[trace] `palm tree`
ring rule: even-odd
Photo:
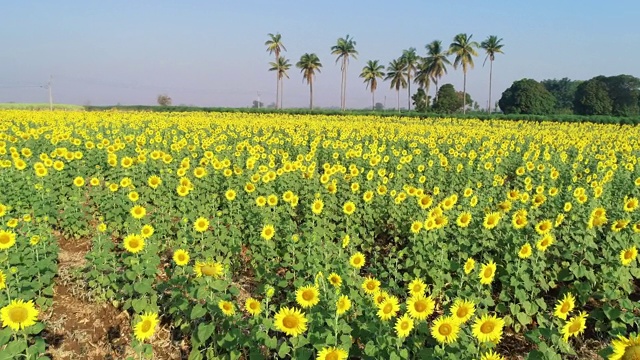
[[[282,50],[286,51],[286,49],[282,42],[280,33],[275,34],[269,33],[269,40],[265,41],[265,46],[267,46],[267,50],[270,54],[275,53],[276,63],[280,57],[280,53]],[[278,108],[279,100],[280,78],[277,74],[277,82],[276,105],[276,109]]]
[[[438,40],[434,40],[434,41],[426,45],[427,53],[426,64],[427,70],[426,70],[429,75],[434,82],[435,86],[435,90],[434,103],[437,98],[438,88],[438,82],[447,72],[446,66],[451,64],[447,57],[447,54],[442,47],[442,42]]]
[[[411,75],[416,72],[419,58],[417,54],[415,48],[412,47],[407,50],[404,50],[400,59],[405,62],[405,69],[407,78],[408,94],[408,111],[411,107],[411,90],[410,86],[411,82]]]
[[[427,58],[420,57],[417,67],[416,76],[414,82],[419,85],[420,88],[425,89],[425,93],[427,96],[427,102],[428,100],[428,94],[431,81],[431,76],[429,72],[429,66],[428,68],[429,63]]]
[[[450,45],[449,50],[449,55],[456,55],[454,62],[454,69],[458,69],[458,66],[462,65],[464,77],[463,88],[463,113],[466,113],[466,74],[469,67],[474,68],[473,57],[478,55],[475,49],[477,49],[479,45],[475,41],[471,41],[472,36],[465,33],[460,33],[454,37],[453,41]]]
[[[337,40],[337,44],[331,47],[332,53],[333,55],[337,55],[336,63],[342,58],[341,72],[342,70],[341,93],[341,110],[345,110],[346,106],[346,74],[350,56],[357,60],[356,56],[358,53],[355,49],[356,42],[347,34],[345,38],[340,38]]]
[[[319,73],[322,66],[318,57],[315,53],[304,53],[301,57],[299,62],[297,62],[296,67],[298,67],[303,75],[303,81],[306,80],[310,87],[310,109],[313,109],[313,80],[316,71]]]
[[[282,109],[282,82],[283,76],[289,78],[287,71],[290,69],[291,65],[288,60],[283,57],[279,57],[276,62],[271,62],[270,65],[272,66],[268,71],[275,71],[277,75],[277,79],[279,83],[278,92],[280,94],[279,101],[280,101],[279,108]],[[278,108],[278,103],[276,103],[276,108]]]
[[[484,49],[487,55],[483,64],[483,67],[488,58],[490,61],[490,71],[489,94],[489,99],[488,101],[489,107],[488,111],[491,115],[491,110],[490,103],[491,105],[492,79],[492,65],[495,58],[495,54],[499,53],[503,54],[502,47],[505,45],[501,44],[502,38],[498,39],[496,35],[491,35],[479,45],[483,49]]]
[[[391,80],[390,88],[395,88],[397,92],[397,102],[398,112],[400,112],[400,97],[399,92],[400,88],[407,88],[407,81],[405,75],[406,62],[401,59],[397,59],[392,61],[391,61],[387,67],[387,72],[385,80]]]
[[[377,87],[377,78],[383,78],[385,74],[382,70],[384,70],[384,66],[380,64],[378,60],[369,60],[366,65],[362,70],[360,77],[364,79],[364,81],[367,85],[367,88],[370,88],[372,96],[372,110],[375,110],[375,99],[374,94]]]

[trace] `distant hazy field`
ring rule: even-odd
[[[5,109],[11,109],[34,110],[38,110],[49,109],[49,103],[0,103],[0,110]],[[52,108],[59,110],[84,110],[84,107],[79,105],[61,104],[54,104]]]

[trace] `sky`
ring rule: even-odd
[[[497,55],[493,69],[493,103],[515,81],[524,78],[542,79],[563,78],[585,80],[598,75],[629,74],[640,78],[640,33],[637,22],[640,6],[638,0],[598,1],[541,0],[535,1],[512,0],[384,1],[335,1],[249,0],[227,1],[213,0],[155,1],[139,0],[81,1],[77,0],[15,1],[4,0],[0,17],[0,36],[3,46],[0,56],[0,102],[48,102],[47,82],[52,78],[53,103],[88,105],[155,105],[158,94],[167,93],[176,105],[248,107],[259,98],[265,105],[276,101],[276,75],[268,70],[273,59],[264,46],[268,33],[280,33],[287,51],[282,54],[294,65],[303,53],[317,53],[323,66],[314,83],[314,106],[337,108],[340,104],[340,66],[330,49],[339,38],[349,34],[355,39],[358,56],[349,62],[346,93],[348,109],[371,107],[371,95],[359,75],[367,60],[378,60],[385,65],[401,55],[403,49],[415,47],[419,55],[426,56],[425,44],[440,39],[446,48],[457,33],[471,34],[478,43],[493,34],[503,39],[503,54]],[[480,48],[474,68],[467,73],[467,91],[483,108],[487,106],[489,89],[489,64],[482,66],[486,56]],[[298,69],[293,65],[283,86],[283,107],[309,107],[309,88]],[[396,108],[398,94],[384,81],[375,93],[376,99],[388,108]],[[463,70],[450,68],[438,84],[452,83],[458,91],[463,87]],[[400,107],[407,107],[407,90],[400,90]]]

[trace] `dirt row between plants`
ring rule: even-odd
[[[85,255],[91,248],[91,240],[69,240],[57,235],[59,248],[58,261],[58,274],[55,279],[53,301],[52,307],[41,317],[46,326],[44,336],[48,346],[47,354],[52,360],[103,359],[122,359],[136,355],[131,346],[133,332],[129,313],[118,309],[108,302],[99,303],[90,299],[81,277],[77,275],[86,263]],[[151,341],[154,349],[154,359],[171,360],[184,358],[180,350],[171,340],[171,333],[167,327],[160,325]]]

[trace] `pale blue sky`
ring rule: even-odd
[[[362,108],[370,105],[370,94],[358,76],[367,59],[377,59],[386,65],[406,48],[415,47],[420,55],[425,55],[425,44],[438,38],[446,47],[457,33],[466,32],[479,42],[491,34],[504,38],[504,55],[499,55],[494,64],[494,101],[514,81],[525,77],[540,80],[550,78],[588,79],[596,75],[629,74],[640,77],[640,33],[637,21],[640,5],[637,0],[605,1],[588,0],[580,1],[557,0],[519,1],[512,0],[386,1],[328,1],[315,2],[286,0],[212,1],[141,1],[14,1],[4,0],[1,8],[0,31],[3,47],[0,53],[0,102],[44,102],[48,100],[46,90],[37,86],[47,83],[50,74],[54,79],[54,102],[103,105],[114,104],[154,104],[158,93],[167,92],[177,104],[244,107],[250,105],[260,90],[263,103],[275,102],[275,75],[267,71],[272,57],[264,50],[267,33],[281,32],[287,50],[284,54],[294,65],[304,52],[316,52],[324,66],[315,83],[315,105],[324,107],[340,105],[340,70],[329,50],[338,38],[350,33],[357,42],[358,59],[350,62],[347,84],[347,107]],[[298,69],[292,68],[284,85],[284,107],[308,107],[308,89]],[[489,65],[482,67],[485,54],[481,53],[468,77],[467,88],[473,99],[487,106]],[[396,105],[396,93],[384,82],[375,97],[389,108]],[[452,83],[458,89],[462,89],[462,72],[451,69],[439,84]],[[401,95],[401,106],[406,106],[406,89]]]

